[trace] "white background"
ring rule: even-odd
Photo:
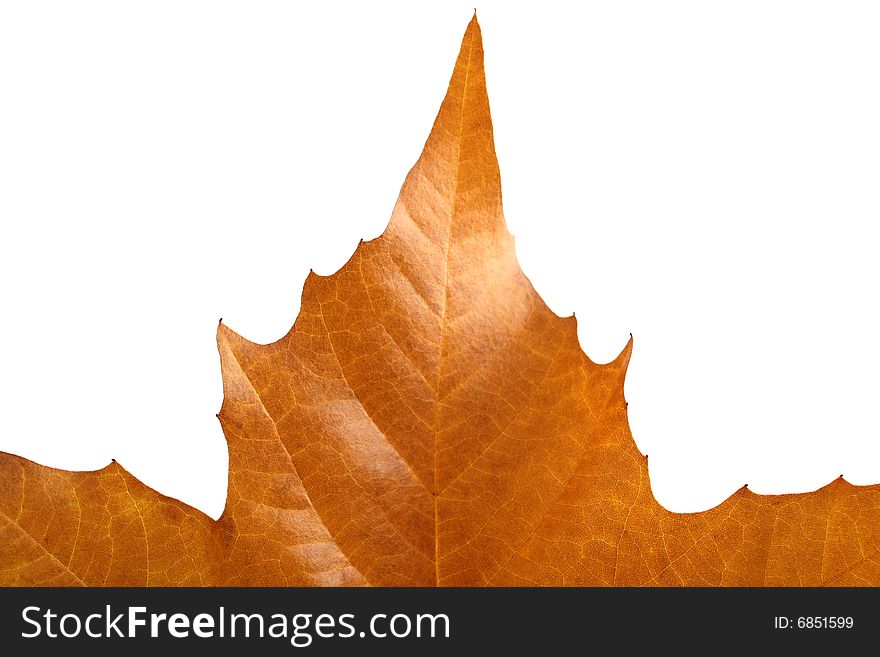
[[[373,238],[383,231],[404,176],[420,152],[443,95],[473,3],[212,2],[37,2],[0,4],[0,346],[0,448],[57,467],[93,470],[114,457],[146,483],[218,517],[225,497],[227,448],[215,416],[223,396],[214,336],[218,318],[256,342],[282,337],[297,315],[302,284],[310,267],[326,275],[345,263],[360,238]],[[880,206],[880,8],[873,2],[478,3],[506,212],[524,271],[556,313],[578,313],[581,344],[595,361],[611,360],[634,333],[635,349],[626,386],[633,436],[649,457],[653,489],[661,504],[678,511],[705,510],[746,482],[758,493],[814,490],[843,472],[854,483],[879,482],[877,253]]]

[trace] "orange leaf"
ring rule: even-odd
[[[622,385],[633,343],[608,365],[591,363],[578,344],[574,318],[560,318],[548,309],[519,268],[502,213],[501,188],[484,77],[481,33],[475,17],[466,32],[445,99],[421,156],[406,178],[386,232],[374,241],[363,242],[337,274],[307,278],[299,318],[287,336],[270,345],[254,345],[221,324],[217,334],[225,387],[220,418],[230,447],[227,507],[218,522],[145,486],[115,462],[98,472],[64,472],[0,453],[0,583],[47,585],[799,585],[880,583],[880,499],[877,486],[855,487],[840,479],[809,495],[759,496],[743,488],[719,506],[701,513],[675,514],[659,506],[651,492],[646,461],[629,433]]]

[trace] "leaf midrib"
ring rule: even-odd
[[[446,244],[444,263],[445,267],[443,304],[440,315],[440,351],[438,361],[435,389],[436,393],[434,430],[432,455],[433,459],[433,473],[431,494],[434,510],[434,552],[435,576],[434,585],[439,586],[441,581],[439,552],[438,465],[437,459],[439,430],[441,425],[441,413],[443,406],[440,402],[440,396],[446,339],[447,316],[449,303],[449,259],[453,233],[454,222],[457,206],[459,185],[461,180],[461,159],[463,138],[462,134],[471,62],[474,44],[474,32],[469,30],[469,39],[465,69],[465,76],[460,103],[458,138],[458,149],[456,161],[456,172]]]

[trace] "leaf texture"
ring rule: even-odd
[[[719,506],[701,513],[679,514],[666,511],[652,496],[646,458],[638,451],[628,428],[623,386],[632,340],[611,364],[593,364],[578,345],[575,318],[560,318],[548,309],[519,268],[502,212],[501,187],[486,89],[480,29],[475,17],[467,28],[447,93],[421,156],[406,178],[384,235],[360,244],[348,263],[333,275],[307,277],[299,317],[287,336],[270,345],[252,344],[221,323],[218,334],[225,399],[219,417],[229,445],[228,501],[219,521],[145,486],[115,462],[98,472],[68,472],[45,467],[10,454],[0,454],[0,584],[17,585],[857,585],[880,584],[880,487],[856,487],[840,479],[811,494],[761,496],[743,488]]]

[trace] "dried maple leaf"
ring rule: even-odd
[[[67,472],[41,466],[16,456],[0,453],[0,582],[5,584],[166,585],[508,585],[757,585],[880,584],[880,486],[855,487],[840,479],[810,494],[762,496],[743,488],[719,506],[701,513],[679,514],[666,511],[652,497],[646,460],[634,444],[628,428],[623,383],[632,343],[609,365],[591,363],[579,347],[574,318],[560,318],[547,308],[520,270],[502,214],[500,182],[485,84],[480,30],[475,18],[467,29],[446,96],[422,154],[405,181],[386,232],[376,240],[361,243],[348,263],[334,275],[306,279],[300,316],[289,333],[273,345],[253,345],[221,324],[218,334],[225,394],[220,417],[230,449],[227,507],[218,522],[145,486],[115,462],[98,472]]]

